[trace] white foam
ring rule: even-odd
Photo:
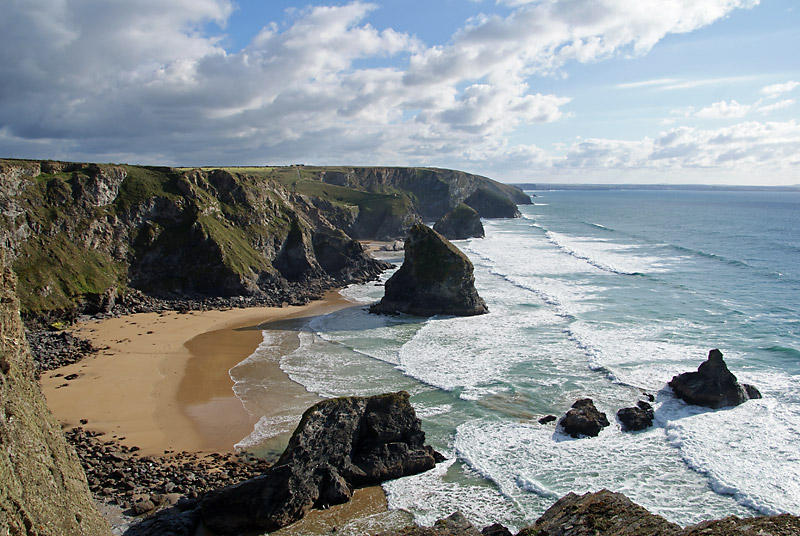
[[[242,449],[247,450],[257,446],[261,444],[266,440],[291,431],[295,428],[300,419],[300,415],[279,415],[269,418],[262,416],[254,427],[253,432],[239,442],[235,444],[234,448],[238,450]]]
[[[718,410],[706,410],[674,401],[668,409],[670,417],[665,423],[668,439],[680,452],[689,467],[706,476],[717,492],[732,495],[739,503],[767,515],[783,513],[800,514],[800,414],[796,406],[786,405],[772,398],[751,400],[737,407]]]
[[[504,520],[506,525],[514,532],[523,526],[524,514],[518,510],[493,487],[470,482],[468,478],[453,476],[448,473],[461,471],[453,459],[437,464],[435,468],[420,474],[383,483],[388,500],[389,508],[405,510],[413,514],[415,523],[424,526],[432,526],[437,520],[448,516],[458,510],[476,526],[481,527]]]
[[[624,433],[612,425],[595,438],[570,439],[553,432],[553,428],[536,424],[480,419],[461,424],[456,431],[455,448],[460,458],[497,485],[501,493],[523,509],[528,517],[534,519],[552,504],[554,498],[573,492],[580,494],[605,489],[624,493],[635,502],[678,523],[685,524],[696,522],[711,515],[746,514],[751,513],[727,497],[712,492],[705,478],[686,467],[678,453],[665,441],[663,429],[654,428],[635,434]],[[703,509],[697,509],[696,504],[703,504]]]

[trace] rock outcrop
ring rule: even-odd
[[[680,526],[669,522],[662,517],[652,514],[644,508],[634,503],[624,495],[605,490],[594,493],[588,493],[582,496],[571,493],[561,498],[542,515],[533,526],[522,530],[518,536],[661,536],[674,535],[681,530]]]
[[[479,188],[463,201],[464,203],[475,209],[480,216],[484,218],[515,218],[520,217],[520,213],[515,202],[507,197],[486,188]],[[531,203],[529,197],[527,202]]]
[[[385,293],[380,303],[373,305],[369,310],[374,313],[383,314],[405,313],[422,316],[431,316],[439,314],[468,316],[487,313],[488,309],[484,301],[478,294],[474,284],[473,265],[467,257],[444,237],[423,224],[416,224],[410,231],[405,243],[405,255],[403,265],[385,284]]]
[[[754,386],[746,384],[740,384],[734,374],[729,371],[723,359],[723,354],[717,349],[712,349],[709,353],[707,361],[701,364],[696,372],[683,373],[674,377],[669,384],[676,396],[687,403],[716,409],[718,408],[738,405],[749,399],[756,399],[761,398],[761,394]]]
[[[586,398],[575,401],[572,407],[558,423],[568,435],[574,438],[585,436],[596,437],[602,429],[610,424],[605,414],[598,410],[591,399]]]
[[[433,229],[441,234],[446,238],[450,240],[458,240],[472,238],[482,238],[486,235],[478,213],[471,207],[463,203],[459,205],[436,222]]]
[[[276,464],[262,476],[212,493],[201,502],[200,510],[204,523],[213,532],[221,534],[237,534],[248,531],[272,531],[301,519],[311,508],[323,508],[348,501],[354,488],[370,485],[431,469],[442,457],[430,447],[423,444],[425,436],[406,392],[369,397],[350,397],[326,400],[315,405],[305,412],[286,449]]]
[[[110,535],[110,528],[95,508],[87,484],[86,478],[73,449],[67,445],[59,426],[47,407],[46,402],[35,379],[33,362],[28,349],[18,309],[19,303],[15,295],[15,278],[0,253],[0,401],[3,411],[0,421],[0,533],[27,535]]]
[[[651,427],[654,419],[654,411],[651,404],[640,400],[635,407],[629,407],[620,409],[617,413],[617,418],[621,424],[623,431],[638,431]]]

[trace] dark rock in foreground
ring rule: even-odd
[[[566,414],[558,423],[564,430],[564,432],[574,438],[585,436],[593,437],[598,435],[602,428],[609,426],[609,422],[605,414],[598,410],[591,399],[587,398],[578,400],[573,404],[571,408]]]
[[[478,212],[468,205],[461,203],[435,223],[433,229],[441,234],[446,238],[450,240],[456,240],[472,238],[482,238],[486,235]]]
[[[635,407],[622,408],[617,413],[617,418],[622,425],[623,431],[636,431],[646,429],[652,425],[654,418],[654,412],[650,404],[640,400]]]
[[[749,399],[756,399],[761,398],[760,392],[753,386],[745,384],[739,384],[736,377],[728,369],[723,359],[723,355],[718,349],[714,349],[709,352],[708,360],[699,366],[697,372],[688,372],[673,377],[669,384],[676,396],[690,404],[713,408],[718,408],[738,405]]]
[[[430,228],[422,224],[416,224],[411,229],[405,243],[405,256],[403,266],[385,283],[385,294],[380,303],[373,305],[369,310],[374,313],[391,314],[404,313],[425,316],[444,314],[466,316],[488,313],[488,309],[484,301],[478,294],[474,284],[473,265],[465,255],[446,239]]]
[[[518,536],[599,536],[603,535],[626,536],[659,536],[674,535],[680,531],[681,527],[668,521],[662,517],[652,514],[644,508],[634,503],[624,495],[605,490],[594,493],[588,493],[582,496],[571,493],[561,498],[542,515],[533,526],[521,531]]]
[[[248,531],[273,531],[300,519],[312,508],[321,508],[349,501],[353,488],[377,484],[384,481],[422,472],[432,468],[442,457],[430,447],[424,445],[425,436],[406,392],[369,397],[348,397],[328,400],[318,403],[307,410],[278,462],[262,476],[212,493],[203,500],[200,507],[202,518],[207,528],[218,534],[236,534]]]

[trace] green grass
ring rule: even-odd
[[[23,313],[68,310],[74,306],[75,299],[85,294],[100,293],[111,287],[124,287],[126,280],[126,270],[123,264],[96,250],[87,250],[76,244],[63,233],[59,233],[52,237],[42,236],[31,239],[24,244],[20,255],[14,263],[13,267],[18,277],[18,292]]]

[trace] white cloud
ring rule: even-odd
[[[747,115],[750,111],[752,107],[748,105],[739,104],[736,100],[731,100],[730,102],[724,101],[717,102],[696,112],[695,116],[700,118],[717,119],[741,118]]]
[[[792,91],[800,86],[800,82],[794,81],[787,81],[789,82],[775,84],[763,87],[760,91],[763,94],[768,98],[776,98],[785,93]]]
[[[0,147],[6,154],[93,160],[107,159],[168,164],[325,162],[330,163],[463,165],[478,171],[494,169],[500,177],[511,170],[570,168],[585,165],[609,169],[652,166],[652,155],[671,149],[654,141],[586,140],[557,156],[531,144],[512,145],[509,141],[517,127],[567,118],[570,96],[540,93],[531,87],[531,75],[559,73],[570,62],[596,62],[608,57],[642,55],[668,34],[687,32],[708,25],[736,9],[752,7],[758,0],[573,0],[569,2],[506,0],[508,16],[483,15],[468,22],[446,45],[430,47],[408,34],[363,23],[375,5],[360,2],[298,9],[287,27],[270,22],[241,52],[229,54],[220,45],[225,35],[208,34],[208,22],[224,25],[234,6],[230,0],[142,0],[135,2],[110,2],[102,0],[7,0],[0,26]],[[662,79],[622,85],[623,89],[649,86],[671,88],[700,82]]]

